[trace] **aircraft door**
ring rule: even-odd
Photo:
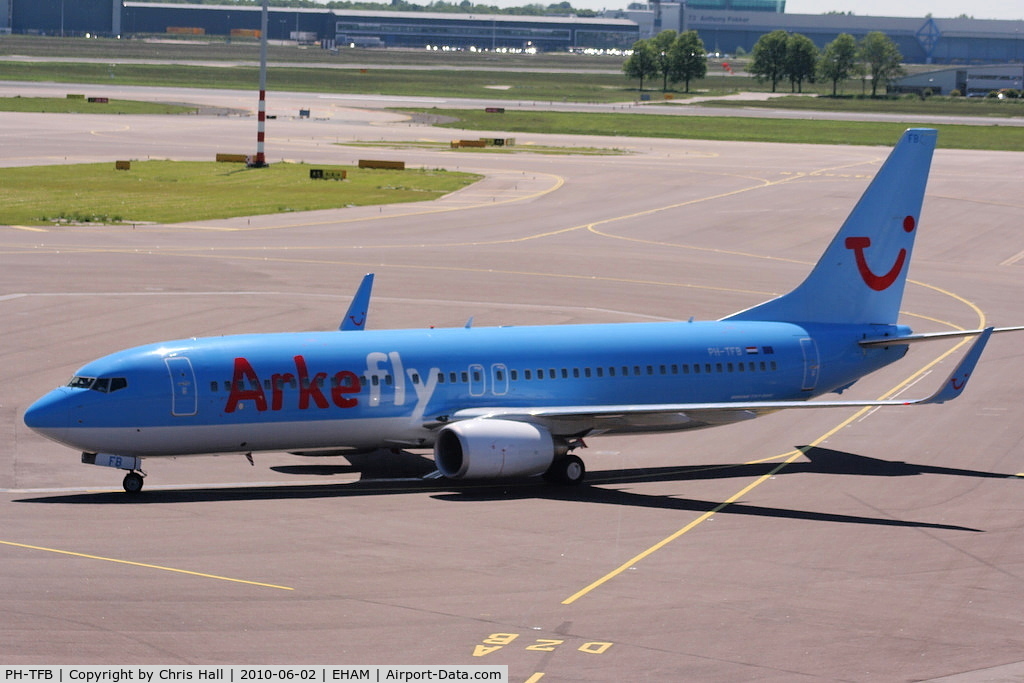
[[[171,357],[164,359],[170,376],[172,395],[171,411],[173,416],[190,416],[197,414],[198,402],[195,375],[191,363],[187,357]]]
[[[469,390],[470,395],[476,397],[484,395],[486,388],[486,379],[483,365],[473,364],[469,366],[469,373],[470,377]]]
[[[812,338],[800,338],[800,343],[804,364],[804,369],[802,386],[802,390],[807,391],[811,391],[815,389],[818,381],[820,369],[820,363],[819,356],[816,344]]]
[[[493,395],[498,396],[506,395],[509,389],[508,368],[503,364],[492,364],[491,369],[492,391]]]

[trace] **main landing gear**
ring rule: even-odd
[[[549,482],[564,485],[580,485],[585,477],[585,466],[582,460],[576,456],[571,454],[567,454],[555,460],[544,474],[544,478]]]

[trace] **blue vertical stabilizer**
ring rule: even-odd
[[[805,281],[790,293],[730,316],[725,319],[818,323],[891,324],[896,322],[903,293],[937,134],[935,129],[909,129],[903,135],[827,249]]]

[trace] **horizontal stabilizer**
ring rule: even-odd
[[[1012,327],[992,328],[958,331],[914,334],[904,336],[882,337],[862,340],[857,343],[861,346],[888,346],[958,338],[972,336],[981,335],[988,329],[994,334],[1003,332],[1020,331],[1024,330],[1024,325]]]

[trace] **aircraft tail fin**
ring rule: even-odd
[[[725,319],[815,323],[895,324],[898,316],[937,134],[935,129],[909,129],[902,136],[806,280],[794,290],[782,296],[732,315]]]
[[[374,276],[373,272],[365,275],[347,311],[338,328],[341,331],[364,330],[366,324]]]

